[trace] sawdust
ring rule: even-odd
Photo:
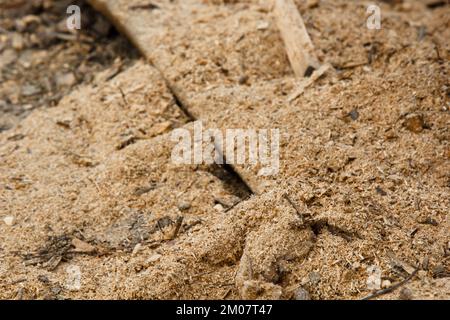
[[[267,1],[154,1],[151,8],[143,1],[90,1],[113,21],[155,66],[139,61],[110,80],[107,71],[97,74],[95,83],[82,86],[63,98],[55,109],[35,111],[16,127],[1,134],[0,216],[14,216],[14,224],[0,224],[0,298],[209,299],[293,299],[301,295],[316,299],[355,299],[367,297],[375,287],[398,283],[412,275],[404,287],[379,297],[385,299],[449,299],[449,269],[450,148],[449,141],[449,6],[431,8],[418,1],[404,1],[394,5],[382,4],[383,28],[378,31],[365,29],[365,2],[319,1],[314,7],[298,0],[298,5],[321,61],[335,68],[305,87],[293,75]],[[258,166],[238,165],[232,167],[243,181],[220,166],[172,165],[170,131],[181,126],[191,131],[192,116],[212,128],[281,128],[281,172],[273,177],[257,176]],[[80,287],[68,285],[73,265],[81,271]],[[292,99],[301,86],[303,92]]]
[[[54,106],[78,84],[91,82],[97,72],[111,66],[111,76],[118,72],[132,60],[138,57],[137,50],[132,49],[125,37],[121,36],[107,20],[97,13],[83,1],[58,0],[30,0],[24,1],[0,1],[0,131],[11,128],[32,111],[38,108],[49,108]],[[66,25],[67,13],[67,7],[72,4],[80,6],[81,18],[84,27],[79,30],[68,30]],[[5,2],[6,8],[2,7]]]

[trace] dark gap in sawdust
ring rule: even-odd
[[[225,163],[226,164],[209,166],[209,171],[223,182],[226,190],[239,197],[244,200],[254,193],[251,188],[247,185],[240,175],[233,169],[233,167]],[[176,105],[182,112],[189,122],[193,122],[198,120],[191,113],[168,80],[164,76],[160,69],[156,66],[150,62],[149,62],[157,71],[158,69],[160,75],[165,82],[166,86],[173,98]],[[105,18],[110,18],[106,16]]]
[[[239,174],[225,161],[225,163],[220,165],[219,164],[208,166],[208,171],[221,180],[224,184],[225,189],[235,195],[242,199],[242,201],[246,200],[253,192],[249,186],[245,182]],[[155,66],[154,66],[159,72],[161,76],[165,81],[167,87],[174,99],[174,101],[177,106],[184,114],[189,120],[189,122],[193,122],[197,120],[189,111],[188,109],[179,97],[173,88],[160,70]]]
[[[427,7],[431,9],[435,9],[446,5],[450,5],[450,4],[449,0],[437,0],[433,2],[427,4]]]
[[[317,237],[320,233],[321,233],[323,229],[327,229],[332,235],[340,237],[344,239],[349,242],[354,240],[357,239],[362,239],[362,237],[356,232],[348,231],[334,225],[330,224],[327,220],[323,219],[319,219],[321,220],[313,221],[310,225],[312,230]]]
[[[243,180],[240,176],[231,166],[227,164],[221,165],[215,165],[209,166],[210,172],[211,173],[222,181],[224,182],[225,191],[226,190],[242,199],[243,201],[249,198],[253,193],[253,192],[250,188]],[[226,208],[226,212],[227,211],[238,204],[236,203],[231,206],[233,207]]]
[[[163,78],[168,89],[173,98],[176,105],[183,113],[188,119],[189,121],[187,122],[193,122],[197,120],[189,111],[182,102],[172,86],[170,84],[168,80],[164,77],[162,72],[155,66],[152,64],[153,67],[158,70],[162,78]]]
[[[295,202],[285,193],[284,197],[290,205],[295,210],[297,215],[300,219],[302,225],[311,228],[315,236],[319,236],[323,231],[325,229],[329,231],[332,235],[340,237],[344,239],[349,242],[358,239],[363,239],[361,235],[356,231],[352,231],[346,230],[332,224],[326,219],[315,219],[308,214],[304,214],[299,208]],[[304,203],[308,206],[310,206],[312,202],[310,201]]]

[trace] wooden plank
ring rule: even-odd
[[[302,18],[293,0],[275,0],[274,12],[276,17],[277,24],[281,34],[291,66],[296,76],[300,78],[311,75],[313,71],[319,68],[319,64],[317,58],[315,57],[313,44],[308,34]]]

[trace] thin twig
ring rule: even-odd
[[[122,88],[120,87],[119,86],[119,90],[121,94],[121,95],[123,102],[124,100],[125,106],[128,106],[128,101],[124,92]]]
[[[284,197],[295,210],[297,214],[300,218],[303,224],[304,220],[304,217],[302,213],[300,211],[297,205],[291,200],[287,194],[284,194]]]
[[[419,270],[419,267],[417,267],[410,275],[403,280],[387,288],[380,290],[377,291],[361,299],[362,300],[369,300],[371,299],[391,292],[402,286],[412,279],[416,274]]]
[[[228,288],[221,298],[221,300],[223,300],[229,295],[232,290],[231,288]]]
[[[184,218],[183,216],[179,216],[176,221],[176,224],[175,229],[171,238],[171,239],[175,239],[177,236],[182,225],[182,223]]]

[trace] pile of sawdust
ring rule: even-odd
[[[334,1],[302,2],[298,5],[321,60],[335,67],[295,99],[289,97],[301,83],[293,77],[269,5],[264,1],[158,1],[157,8],[143,10],[140,1],[121,1],[90,0],[93,5],[107,15],[153,63],[156,69],[141,61],[110,80],[107,72],[98,75],[95,84],[78,88],[62,100],[57,108],[35,112],[17,127],[1,134],[0,215],[9,219],[0,225],[0,298],[70,298],[231,299],[235,298],[288,299],[309,296],[313,299],[353,299],[365,297],[375,290],[411,278],[402,288],[381,298],[450,298],[449,266],[450,153],[449,136],[449,35],[448,5],[431,9],[417,0],[394,5],[382,4],[382,30],[365,29],[365,2]],[[173,144],[169,131],[180,126],[191,130],[191,116],[211,128],[279,128],[282,136],[280,174],[269,177],[257,176],[258,166],[233,165],[243,181],[219,166],[175,165],[169,160]],[[72,286],[71,269],[80,270],[80,286]],[[246,185],[254,192],[250,198]]]
[[[86,4],[86,0],[40,0],[14,1],[0,1],[0,131],[10,129],[33,110],[40,108],[49,108],[54,106],[77,85],[91,83],[96,73],[114,64],[117,73],[134,58],[138,58],[138,51],[131,48],[126,38],[120,35],[106,19]],[[78,30],[69,30],[66,23],[67,19],[67,8],[71,5],[79,5],[84,28]]]

